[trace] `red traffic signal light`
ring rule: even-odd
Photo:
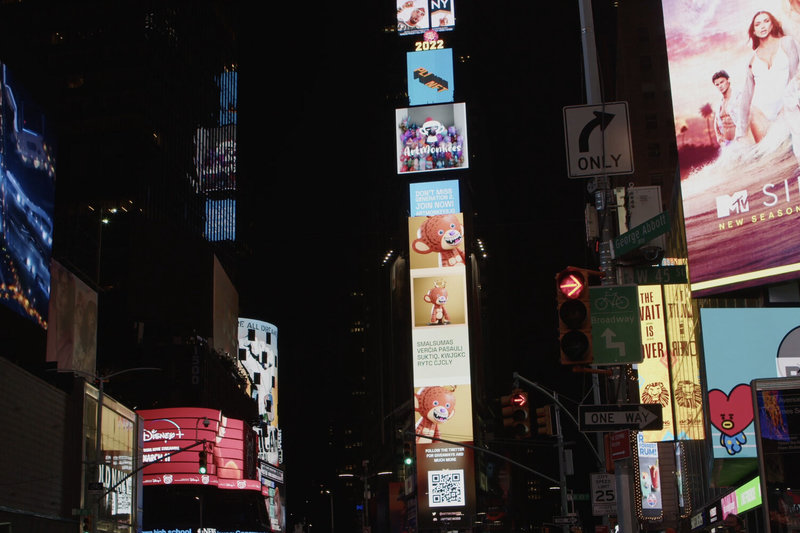
[[[527,392],[515,388],[510,395],[501,397],[501,411],[503,419],[503,426],[511,429],[516,438],[523,438],[530,435],[530,419]]]
[[[591,331],[589,276],[590,270],[573,267],[569,267],[556,275],[557,300],[559,323],[559,338],[561,363],[570,365],[577,364],[589,364],[593,361]]]

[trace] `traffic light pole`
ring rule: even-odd
[[[537,383],[533,382],[514,371],[513,378],[522,382],[530,386],[554,401],[556,408],[556,423],[559,433],[561,433],[560,420],[560,412],[563,410],[576,428],[580,427],[578,420],[574,416],[557,398],[555,394],[542,387]],[[583,437],[595,456],[599,465],[604,466],[605,460],[585,434],[586,433],[580,432]]]

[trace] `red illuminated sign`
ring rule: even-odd
[[[580,297],[586,285],[584,277],[578,272],[566,272],[559,280],[558,285],[559,289],[567,298],[576,299]]]
[[[255,435],[252,429],[241,420],[225,418],[219,410],[199,408],[174,408],[170,409],[139,410],[138,414],[144,419],[143,446],[143,485],[195,484],[210,485],[226,489],[262,490],[256,471]],[[205,451],[205,472],[201,468],[203,451]]]

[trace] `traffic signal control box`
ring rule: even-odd
[[[510,428],[516,438],[522,438],[530,436],[531,432],[530,425],[530,416],[527,392],[517,389],[513,389],[511,394],[501,397],[501,411],[503,419],[503,427]]]
[[[559,326],[559,342],[561,363],[565,365],[590,364],[593,360],[590,303],[589,278],[590,270],[574,267],[568,267],[556,275],[557,303]]]

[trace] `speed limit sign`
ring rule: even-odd
[[[599,516],[615,515],[617,510],[616,501],[616,497],[615,476],[607,473],[591,473],[591,489],[592,515]]]

